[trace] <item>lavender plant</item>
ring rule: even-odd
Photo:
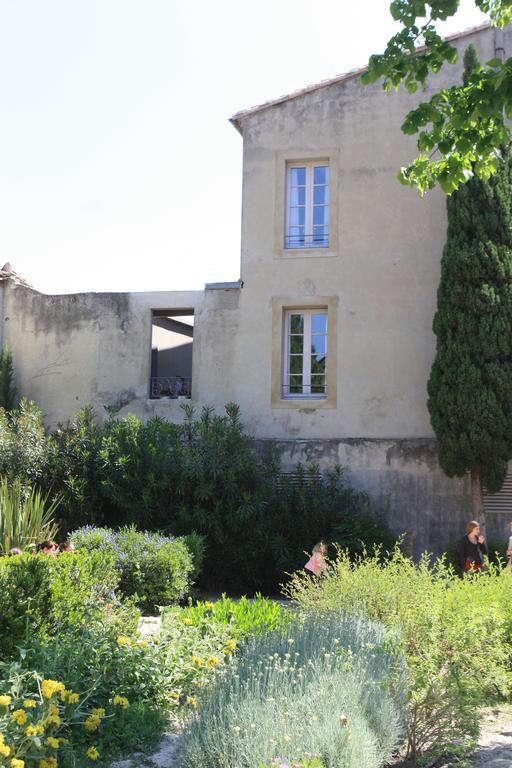
[[[100,550],[112,553],[120,578],[119,586],[123,594],[129,596],[135,595],[139,606],[146,612],[156,611],[156,606],[172,604],[186,597],[191,587],[191,583],[194,572],[194,560],[185,539],[144,531],[138,531],[132,526],[115,531],[108,528],[98,528],[86,526],[72,533],[71,538],[77,549]]]

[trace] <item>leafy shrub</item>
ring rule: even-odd
[[[88,620],[82,625],[59,626],[59,631],[50,636],[41,636],[30,641],[24,650],[24,664],[42,671],[48,677],[60,677],[69,688],[89,691],[88,698],[97,706],[104,706],[114,695],[123,695],[132,702],[150,703],[155,706],[162,706],[166,703],[168,687],[166,683],[167,673],[162,664],[157,643],[151,639],[142,638],[129,622],[123,621],[127,617],[106,611],[98,615],[89,614]]]
[[[191,554],[193,569],[190,576],[191,583],[196,583],[203,571],[205,556],[205,550],[206,548],[204,538],[194,531],[192,531],[182,537],[190,554]]]
[[[58,500],[48,503],[39,490],[23,485],[20,479],[10,481],[6,478],[0,478],[0,553],[7,554],[12,547],[24,548],[31,544],[35,544],[42,540],[55,538],[58,530],[57,525],[53,522]]]
[[[401,633],[403,650],[407,658],[410,675],[407,736],[409,757],[415,758],[427,748],[440,748],[461,739],[473,739],[478,731],[478,706],[511,691],[512,616],[510,610],[512,595],[512,580],[509,574],[491,566],[489,573],[477,574],[462,579],[441,560],[431,566],[427,556],[417,565],[397,550],[383,563],[378,555],[351,562],[346,553],[340,553],[335,563],[320,579],[312,581],[297,573],[287,591],[308,616],[326,610],[356,612],[361,611]]]
[[[285,574],[304,565],[305,553],[320,539],[340,543],[356,554],[365,546],[380,542],[386,550],[392,542],[385,520],[369,508],[368,497],[349,488],[340,470],[324,474],[316,467],[296,467],[290,476],[281,474],[278,450],[270,444],[260,451],[243,427],[237,405],[227,404],[225,416],[216,415],[211,408],[204,408],[197,416],[191,406],[185,406],[186,417],[183,424],[173,424],[156,417],[143,424],[135,415],[98,425],[90,408],[82,410],[72,421],[45,436],[40,410],[25,401],[8,417],[0,411],[0,474],[37,481],[43,491],[59,497],[58,520],[63,532],[87,524],[115,527],[129,525],[183,535],[199,534],[205,541],[203,587],[253,593],[258,590],[269,594],[277,592]],[[196,570],[200,553],[196,551]]]
[[[162,666],[166,671],[166,682],[165,689],[168,703],[174,711],[183,706],[193,710],[197,709],[199,702],[208,686],[229,661],[237,648],[237,641],[230,626],[207,617],[199,621],[195,621],[182,613],[171,611],[164,611],[161,630],[156,642]]]
[[[334,614],[306,619],[302,625],[293,622],[286,633],[271,633],[256,637],[242,649],[237,663],[229,666],[203,702],[198,716],[186,730],[178,760],[179,768],[222,768],[227,765],[248,768],[271,762],[277,755],[287,763],[302,759],[309,753],[314,752],[331,768],[375,768],[382,765],[400,736],[400,700],[393,694],[403,682],[403,669],[399,658],[392,652],[393,640],[381,627],[361,619]]]
[[[158,605],[168,605],[183,599],[191,589],[191,576],[194,570],[192,558],[185,541],[179,538],[168,537],[155,533],[137,531],[134,527],[127,527],[117,531],[105,528],[95,528],[85,527],[71,534],[71,539],[79,550],[99,551],[108,552],[114,558],[119,574],[119,586],[124,595],[134,596],[144,611],[154,611]]]
[[[205,601],[200,601],[183,608],[175,608],[169,609],[184,619],[190,619],[195,624],[214,622],[229,625],[231,636],[239,641],[246,639],[249,635],[255,635],[286,628],[294,618],[294,613],[275,601],[264,598],[258,593],[252,601],[244,596],[237,600],[229,599],[224,593],[221,598],[215,602]],[[163,617],[164,623],[168,611],[163,611]]]
[[[91,614],[98,614],[103,611],[104,602],[117,586],[118,578],[113,559],[108,553],[98,552],[62,554],[55,559],[43,554],[0,558],[0,656],[11,656],[17,646],[32,636],[52,634],[56,628],[75,624],[82,625]]]
[[[19,664],[0,666],[0,764],[16,768],[37,764],[42,768],[54,768],[58,765],[73,766],[84,766],[97,761],[103,766],[104,750],[113,753],[112,743],[130,733],[127,725],[134,718],[129,716],[130,701],[119,695],[113,696],[100,707],[94,707],[90,697],[90,691],[79,693],[70,689],[60,679],[52,679],[22,668]]]

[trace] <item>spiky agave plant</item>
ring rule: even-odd
[[[20,480],[10,481],[6,478],[0,478],[0,552],[6,553],[13,547],[24,548],[41,540],[54,538],[57,534],[59,528],[55,522],[55,512],[59,503],[58,499],[49,500],[47,495],[43,495],[39,489],[25,484]]]

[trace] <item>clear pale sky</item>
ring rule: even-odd
[[[380,52],[395,29],[385,0],[123,0],[0,0],[0,265],[7,261],[37,289],[46,292],[202,289],[205,282],[238,279],[239,273],[242,139],[227,119],[235,112],[364,64],[372,52]],[[485,21],[470,0],[461,0],[462,11],[442,29],[447,34]]]

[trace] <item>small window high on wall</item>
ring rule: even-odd
[[[317,161],[313,162],[293,163],[287,164],[287,175],[285,245],[285,249],[325,248],[329,247],[329,166],[327,161]]]
[[[150,386],[150,398],[156,399],[165,398],[174,399],[191,397],[192,375],[192,356],[194,325],[194,314],[192,309],[175,310],[153,310],[152,317],[151,365]]]

